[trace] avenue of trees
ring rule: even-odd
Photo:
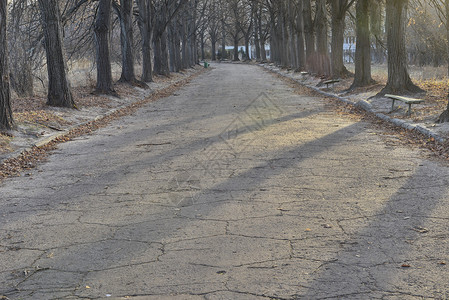
[[[329,78],[353,77],[352,89],[373,84],[371,73],[371,63],[386,63],[388,67],[388,80],[380,94],[391,93],[405,94],[423,91],[412,82],[407,69],[408,64],[431,64],[437,66],[447,63],[449,55],[447,42],[449,37],[449,0],[157,0],[0,0],[0,130],[11,129],[14,124],[11,109],[11,88],[20,98],[34,95],[35,70],[46,66],[48,75],[42,80],[48,89],[47,105],[75,108],[76,104],[71,91],[71,85],[67,75],[69,62],[85,58],[92,59],[96,68],[96,93],[115,95],[111,65],[118,65],[121,69],[120,81],[145,88],[155,74],[169,76],[170,72],[178,72],[193,66],[206,58],[244,60],[270,61],[280,66]],[[356,41],[354,60],[355,72],[351,75],[344,65],[344,39],[349,35],[354,36]],[[447,110],[439,119],[449,121],[449,112]],[[136,64],[141,66],[141,74],[136,73]],[[233,45],[232,53],[225,48]],[[268,56],[266,45],[270,46]]]

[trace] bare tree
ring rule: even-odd
[[[153,20],[154,8],[150,0],[137,0],[139,11],[139,15],[138,19],[142,42],[142,75],[141,80],[144,82],[153,82],[152,75],[151,50],[151,40],[153,29]]]
[[[371,49],[370,40],[369,17],[369,10],[370,0],[358,0],[356,6],[356,42],[355,65],[355,75],[354,80],[350,88],[351,89],[364,86],[369,85],[373,83],[371,76],[371,56],[370,47]]]
[[[407,68],[407,57],[405,45],[405,37],[406,15],[408,0],[386,0],[386,19],[387,39],[388,61],[388,80],[386,85],[379,95],[382,95],[388,93],[394,93],[398,94],[423,92],[424,91],[414,84],[410,78]]]
[[[97,76],[96,93],[107,94],[116,94],[113,87],[113,83],[111,67],[110,52],[109,38],[111,18],[111,10],[112,0],[99,0],[98,9],[94,29],[96,44],[96,54]]]
[[[48,91],[47,104],[53,106],[58,106],[74,108],[75,106],[66,72],[66,65],[64,57],[64,51],[62,39],[62,31],[60,14],[58,1],[54,0],[38,0],[41,12],[41,20],[44,33],[44,41],[47,60],[48,82]]]
[[[8,73],[7,44],[6,29],[7,13],[7,0],[0,0],[0,130],[7,130],[11,129],[14,123],[12,113],[10,102],[9,71]]]
[[[335,0],[331,2],[332,13],[331,16],[332,20],[331,23],[332,33],[331,48],[332,76],[337,77],[347,76],[349,72],[344,65],[343,60],[343,45],[344,39],[345,21],[346,13],[355,1],[356,0]]]
[[[449,0],[444,0],[445,13],[446,19],[446,24],[445,22],[446,28],[447,40],[448,44],[447,48],[448,54],[448,59],[449,57]],[[439,123],[449,122],[449,91],[447,96],[448,100],[448,101],[446,109],[441,113],[436,122]],[[449,69],[449,64],[448,67]]]
[[[133,45],[134,41],[133,24],[133,0],[120,0],[120,6],[114,2],[114,8],[119,18],[120,24],[120,39],[121,47],[122,69],[120,81],[130,83],[136,83],[135,71],[134,66],[134,50]]]
[[[212,0],[211,2],[210,0],[209,8],[208,8],[210,16],[208,22],[208,33],[210,37],[211,45],[211,60],[214,61],[216,60],[216,45],[218,40],[219,30],[220,18],[219,9],[219,5],[217,0]]]
[[[239,24],[239,20],[240,14],[239,12],[240,8],[240,0],[230,0],[229,3],[229,9],[232,15],[232,23],[230,27],[229,33],[232,37],[234,49],[233,50],[233,60],[235,61],[239,61],[239,52],[238,45],[241,38],[241,28]]]

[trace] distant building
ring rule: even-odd
[[[256,55],[256,50],[255,45],[249,45],[249,55],[251,59],[255,59]],[[238,48],[239,54],[239,59],[241,60],[243,59],[243,55],[241,54],[245,53],[245,46],[240,46],[239,44]],[[268,61],[270,58],[271,53],[270,49],[270,45],[266,44],[265,47],[265,49],[267,56]],[[225,48],[232,56],[234,52],[234,46],[225,46]],[[221,51],[221,48],[219,48],[219,51]],[[218,50],[217,53],[218,55]]]
[[[353,36],[348,36],[344,38],[343,51],[344,62],[347,63],[353,63],[355,58],[356,40],[357,39]]]

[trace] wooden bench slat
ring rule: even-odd
[[[385,98],[386,97],[397,100],[407,103],[421,103],[426,101],[422,99],[411,98],[400,96],[388,94],[385,94]]]
[[[411,105],[413,104],[417,104],[425,102],[425,100],[421,99],[411,98],[395,95],[389,94],[385,94],[385,97],[390,98],[392,101],[392,106],[391,111],[395,110],[394,109],[394,104],[396,100],[406,103],[409,107],[407,112],[409,117],[411,114]]]
[[[326,84],[326,88],[328,88],[330,83],[331,85],[332,83],[332,85],[341,81],[337,79],[333,79],[331,80],[327,80],[322,83],[325,84]]]

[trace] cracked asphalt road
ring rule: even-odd
[[[27,176],[5,180],[0,187],[0,294],[10,299],[41,299],[118,298],[127,296],[146,299],[449,299],[448,267],[449,259],[449,211],[448,190],[449,168],[441,163],[426,159],[421,151],[388,144],[371,125],[337,114],[321,98],[296,94],[291,87],[256,66],[225,64],[217,64],[213,70],[200,76],[172,96],[149,104],[135,114],[117,121],[92,134],[61,145],[47,161]]]

